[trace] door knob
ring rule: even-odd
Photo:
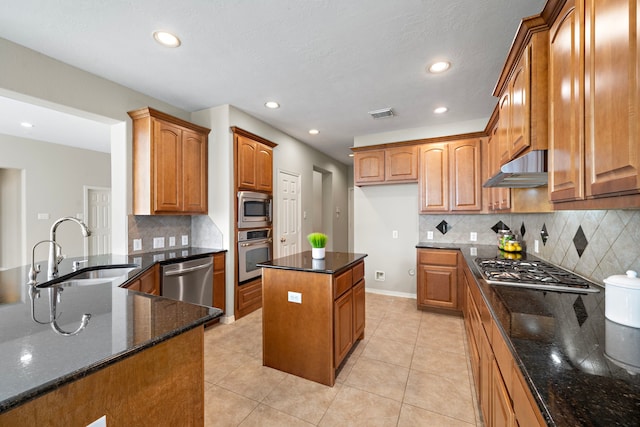
[[[285,243],[286,241],[286,237],[282,236],[280,240],[281,243]]]

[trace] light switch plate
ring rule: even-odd
[[[134,251],[138,251],[142,250],[142,239],[133,239],[133,249]]]
[[[169,245],[170,247],[175,246],[176,242],[175,236],[170,236],[169,239]]]
[[[428,231],[427,234],[427,239],[429,240],[433,240],[433,231]]]
[[[302,294],[298,292],[294,292],[288,291],[288,301],[291,302],[301,304],[302,300]]]
[[[394,239],[398,239],[398,232],[397,230],[393,230],[392,233],[392,238]]]
[[[153,248],[155,249],[164,248],[165,244],[165,240],[164,237],[154,237],[153,240]]]
[[[477,232],[470,232],[470,241],[474,241],[473,242],[477,241]]]
[[[181,238],[181,243],[184,247],[185,246],[189,244],[189,239],[188,235],[182,235]]]
[[[50,217],[49,213],[38,213],[37,216],[38,219],[41,220],[48,220]]]

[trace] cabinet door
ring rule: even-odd
[[[580,13],[575,6],[575,0],[568,0],[560,15],[551,27],[549,41],[549,90],[550,114],[549,186],[550,200],[561,201],[582,199],[584,195],[583,190],[584,139],[583,102],[582,52],[581,45],[582,33]]]
[[[457,268],[428,265],[420,264],[418,271],[418,286],[417,293],[419,307],[437,307],[454,309],[458,309],[457,284]]]
[[[385,181],[402,182],[413,182],[417,180],[418,176],[418,146],[408,146],[404,147],[390,148],[385,150],[385,175],[384,177]]]
[[[478,211],[482,209],[481,190],[481,149],[480,140],[475,139],[473,140],[465,140],[449,143],[450,171],[451,211]]]
[[[420,209],[421,213],[449,211],[449,166],[448,149],[447,144],[438,144],[425,144],[420,149],[420,175],[419,173]]]
[[[226,295],[225,288],[226,275],[225,270],[225,263],[226,257],[224,253],[213,254],[214,267],[213,276],[213,297],[212,306],[225,311],[225,299]]]
[[[497,164],[498,168],[509,161],[509,155],[510,137],[511,131],[510,126],[510,104],[511,106],[509,87],[502,96],[499,101],[498,135],[497,158]]]
[[[496,427],[513,427],[515,424],[515,419],[513,409],[512,409],[510,397],[506,388],[495,360],[495,359],[491,362],[492,375],[490,387],[491,391],[490,403],[491,402],[491,422],[489,425]]]
[[[365,310],[365,284],[364,280],[360,280],[353,288],[353,309],[354,329],[353,340],[365,338],[363,335],[365,327],[365,317],[366,319]]]
[[[257,166],[257,159],[258,143],[241,135],[236,135],[237,141],[237,184],[239,190],[257,190],[257,178],[256,174]]]
[[[491,386],[493,356],[490,345],[483,331],[480,331],[477,342],[480,355],[479,374],[480,392],[479,396],[480,404],[484,419],[487,425],[491,425]]]
[[[183,182],[184,202],[183,211],[191,213],[208,213],[207,194],[207,178],[208,174],[207,167],[207,136],[190,130],[184,130],[182,139],[183,173]]]
[[[154,205],[154,212],[158,213],[167,212],[181,212],[183,208],[182,163],[182,127],[162,121],[154,119],[153,136],[153,161]]]
[[[385,176],[385,150],[374,150],[370,151],[354,152],[354,180],[356,185],[363,184],[384,182]]]
[[[510,115],[509,153],[509,158],[513,159],[521,152],[530,146],[530,139],[529,135],[530,123],[529,117],[530,117],[529,101],[530,73],[529,60],[531,53],[531,46],[528,44],[513,71],[509,86],[510,96],[510,104],[509,109]]]
[[[353,294],[351,289],[334,302],[334,367],[338,367],[353,345],[353,333],[354,329],[353,322]]]
[[[256,189],[260,191],[272,193],[273,188],[273,152],[271,148],[258,142],[256,149]]]
[[[640,77],[639,38],[640,30],[638,18],[640,6],[636,0],[613,0],[605,1],[587,0],[585,10],[585,106],[585,123],[586,198],[640,193],[640,89],[638,81]]]
[[[139,290],[142,292],[151,294],[155,295],[159,295],[159,265],[154,266],[140,277],[140,286]]]

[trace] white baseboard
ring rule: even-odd
[[[416,299],[418,294],[412,293],[399,292],[383,290],[375,289],[365,288],[365,292],[389,296],[399,297],[403,298]]]

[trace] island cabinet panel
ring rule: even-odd
[[[334,386],[336,370],[350,352],[356,342],[364,338],[365,320],[364,262],[360,261],[352,265],[348,265],[346,270],[335,273],[317,272],[310,270],[283,269],[263,267],[263,364],[270,367],[330,386]]]
[[[207,159],[209,129],[204,128],[150,108],[144,108],[127,113],[133,120],[133,212],[137,215],[170,214],[203,214],[208,212],[207,191],[208,174]]]
[[[204,363],[203,354],[204,338],[203,327],[199,327],[158,344],[65,385],[0,415],[0,425],[5,427],[22,426],[85,426],[105,415],[109,426],[177,425],[204,426]]]
[[[441,308],[459,311],[458,263],[457,258],[457,251],[434,250],[426,249],[418,249],[418,267],[417,300],[418,308]]]

